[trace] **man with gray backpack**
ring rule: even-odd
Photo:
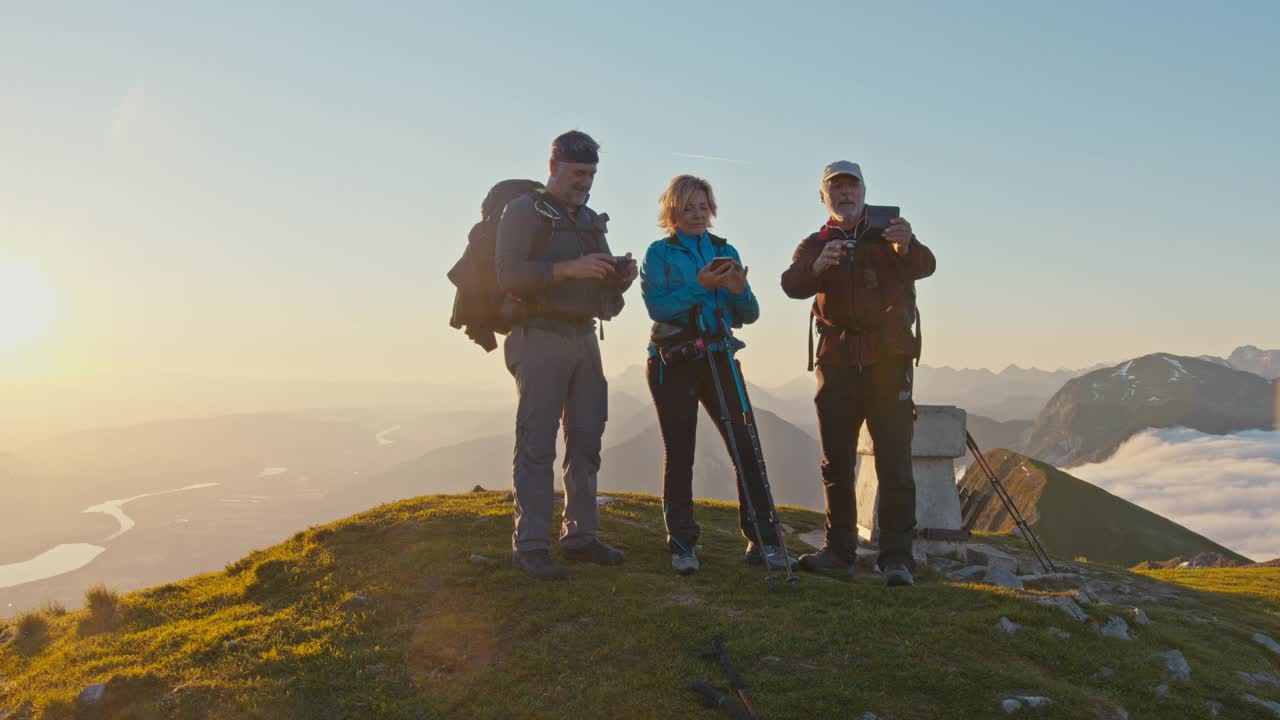
[[[494,266],[497,288],[501,293],[498,329],[510,328],[504,346],[505,363],[516,381],[519,396],[513,469],[514,501],[513,566],[535,578],[563,578],[565,569],[551,558],[549,550],[554,503],[554,466],[558,430],[563,419],[566,457],[564,464],[565,508],[559,543],[564,560],[615,566],[623,561],[622,552],[596,538],[599,521],[596,493],[602,438],[607,417],[607,386],[595,333],[596,323],[616,316],[624,306],[623,294],[639,274],[632,257],[613,257],[605,237],[608,217],[586,206],[598,164],[599,145],[585,133],[570,130],[553,140],[547,185],[509,201],[497,226]]]

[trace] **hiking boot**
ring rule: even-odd
[[[546,549],[519,551],[512,553],[512,567],[522,571],[527,575],[534,578],[551,580],[564,578],[566,574],[564,568],[553,560]]]
[[[781,545],[765,545],[765,553],[771,568],[781,570],[789,566],[794,571],[798,566],[796,560],[785,553]],[[757,544],[753,541],[749,541],[745,552],[744,559],[748,565],[762,565]]]
[[[679,575],[688,575],[697,572],[700,568],[700,563],[693,549],[686,552],[672,553],[671,558],[671,565],[674,572]]]
[[[896,564],[883,570],[884,580],[886,587],[909,586],[913,585],[914,581],[910,571],[904,564]]]
[[[561,548],[561,555],[567,560],[573,562],[587,562],[601,565],[612,566],[621,564],[624,559],[624,555],[620,550],[597,539],[593,539],[589,544],[576,548]]]
[[[801,555],[799,559],[799,566],[807,571],[822,574],[833,575],[848,574],[853,572],[854,564],[846,554],[841,553],[830,545],[824,543],[823,547],[815,553]]]

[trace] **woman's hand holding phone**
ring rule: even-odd
[[[734,295],[740,295],[744,292],[746,285],[746,277],[748,268],[735,264],[732,265],[723,287]]]
[[[700,285],[705,289],[710,291],[719,288],[728,288],[732,276],[738,273],[739,266],[730,258],[721,256],[716,258],[699,272],[697,279]]]

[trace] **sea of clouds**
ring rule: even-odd
[[[1103,462],[1068,468],[1069,473],[1163,516],[1255,560],[1262,561],[1280,557],[1280,431],[1249,431],[1223,436],[1210,435],[1184,428],[1170,428],[1140,432],[1122,445],[1112,457]]]

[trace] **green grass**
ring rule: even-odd
[[[1214,604],[1230,607],[1250,609],[1280,620],[1280,567],[1266,566],[1238,568],[1208,568],[1189,570],[1167,569],[1137,571],[1144,575],[1167,582],[1210,593]]]
[[[1055,704],[1027,717],[1092,718],[1114,704],[1128,709],[1132,718],[1208,718],[1203,699],[1222,701],[1232,718],[1266,718],[1260,708],[1244,704],[1236,670],[1278,672],[1279,663],[1248,638],[1254,631],[1280,638],[1280,620],[1273,607],[1280,580],[1273,572],[1238,580],[1192,574],[1168,610],[1147,608],[1153,622],[1130,643],[1101,638],[1063,614],[1004,589],[948,582],[926,572],[916,587],[887,591],[873,575],[841,580],[803,576],[798,594],[768,592],[761,570],[743,565],[735,509],[725,503],[701,503],[704,570],[691,578],[670,573],[657,498],[626,494],[601,509],[604,537],[629,553],[622,568],[570,566],[571,578],[559,583],[533,582],[507,568],[512,509],[498,492],[411,499],[303,533],[215,572],[117,598],[111,628],[83,633],[90,609],[49,617],[44,642],[27,647],[12,639],[0,647],[0,711],[20,708],[19,718],[79,718],[75,695],[92,683],[109,682],[105,704],[93,717],[146,718],[716,718],[685,688],[692,679],[724,685],[721,668],[703,656],[713,634],[720,633],[764,718],[858,717],[869,710],[886,719],[996,717],[998,699],[1009,693],[1048,695]],[[1161,701],[1151,693],[1163,674],[1150,655],[1177,647],[1190,659],[1194,678]],[[784,519],[801,531],[821,526],[820,514],[787,508]],[[1012,638],[993,629],[1002,615],[1026,627]],[[1153,586],[1162,572],[1118,573]],[[1050,624],[1074,633],[1068,641],[1047,635]],[[495,559],[489,566],[468,562],[472,553]],[[1280,693],[1248,689],[1256,695],[1280,700]],[[1100,622],[1108,615],[1095,605],[1087,609]],[[1097,675],[1103,665],[1116,671],[1109,679]]]

